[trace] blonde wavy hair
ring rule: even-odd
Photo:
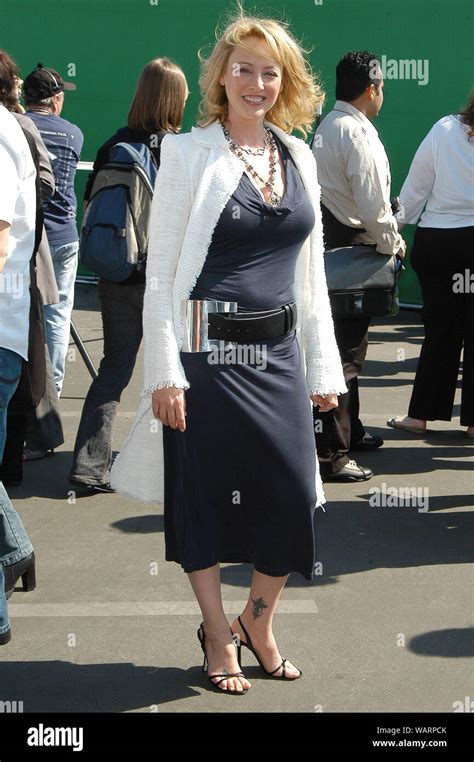
[[[220,34],[216,31],[217,41],[208,59],[203,57],[200,49],[198,56],[201,63],[199,82],[202,99],[199,105],[199,115],[198,126],[204,127],[216,121],[225,119],[228,112],[228,102],[225,87],[219,84],[219,79],[226,69],[229,58],[233,49],[238,45],[254,53],[252,46],[245,41],[249,38],[255,37],[266,42],[271,51],[272,56],[282,67],[282,86],[276,103],[266,114],[266,120],[276,125],[289,134],[298,129],[306,139],[315,121],[317,107],[324,101],[324,94],[317,79],[305,57],[306,51],[288,30],[288,24],[282,21],[245,15],[239,2],[237,15]]]

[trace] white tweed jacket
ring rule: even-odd
[[[166,135],[161,144],[161,161],[156,181],[151,215],[143,321],[144,337],[144,377],[141,403],[123,447],[112,468],[111,483],[118,492],[148,502],[162,502],[164,495],[162,424],[152,416],[151,394],[156,389],[174,386],[185,389],[190,388],[179,357],[185,331],[181,315],[181,301],[189,297],[203,267],[215,227],[226,204],[239,183],[243,170],[242,162],[230,150],[220,124],[215,122],[204,128],[193,127],[190,133]],[[302,247],[296,264],[295,289],[298,316],[297,335],[302,351],[309,394],[344,393],[346,389],[338,348],[336,344],[324,269],[320,193],[314,156],[304,141],[267,122],[268,126],[289,149],[314,208],[316,223]]]

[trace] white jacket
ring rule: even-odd
[[[143,321],[144,335],[144,379],[141,403],[125,443],[112,468],[111,483],[118,492],[148,502],[164,502],[162,425],[152,414],[151,395],[154,390],[171,386],[189,388],[179,354],[185,334],[181,314],[181,301],[189,297],[203,267],[215,227],[226,204],[239,183],[243,170],[242,162],[231,152],[219,122],[214,123],[204,128],[193,127],[191,133],[166,135],[161,144],[161,161],[156,181],[151,215]],[[344,393],[346,389],[338,348],[336,344],[324,270],[320,194],[314,157],[309,147],[300,139],[289,135],[273,124],[266,123],[289,149],[314,208],[316,220],[313,230],[302,246],[297,262],[295,281],[298,323],[297,332],[304,359],[309,394]],[[323,490],[317,473],[318,498]]]

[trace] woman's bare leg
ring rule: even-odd
[[[272,629],[273,617],[277,607],[280,597],[289,575],[281,577],[273,577],[254,570],[252,584],[247,604],[240,617],[252,640],[253,645],[268,672],[275,670],[282,663],[282,658],[276,644]],[[288,661],[285,664],[286,676],[290,678],[297,678],[300,674],[299,670]],[[232,632],[239,634],[243,643],[247,639],[237,618],[231,625]],[[275,673],[275,677],[282,676],[283,668]]]
[[[215,566],[189,573],[188,576],[202,612],[205,635],[205,643],[208,659],[208,675],[240,672],[240,668],[228,621],[222,606],[220,568],[217,563]],[[251,683],[243,677],[234,677],[222,681],[218,686],[223,689],[241,692],[244,688],[251,688]],[[213,682],[217,683],[222,678],[216,678]]]

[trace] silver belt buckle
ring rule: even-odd
[[[186,352],[207,352],[217,349],[229,349],[237,347],[237,342],[226,342],[220,339],[210,339],[208,336],[208,313],[237,313],[238,302],[206,300],[183,299],[181,303],[181,309],[184,326],[184,338],[181,351]]]

